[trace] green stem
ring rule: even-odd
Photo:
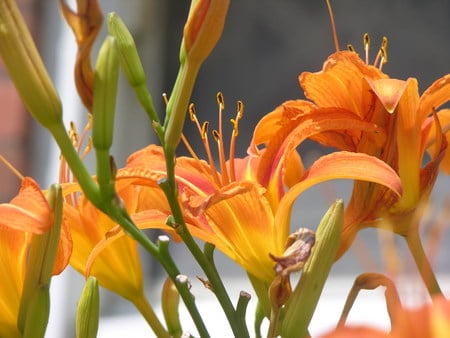
[[[136,307],[145,319],[150,326],[157,337],[165,338],[169,338],[170,336],[156,315],[152,307],[145,296],[143,294],[131,301]]]
[[[165,193],[171,209],[177,233],[178,233],[187,247],[206,275],[219,302],[229,322],[235,337],[249,337],[248,330],[245,324],[245,318],[238,318],[235,310],[221,279],[216,270],[213,264],[210,263],[197,244],[190,233],[185,223],[181,208],[178,202],[178,192],[174,177],[174,154],[170,150],[166,150],[167,180],[159,184]]]
[[[405,238],[409,249],[414,259],[416,265],[419,271],[423,281],[426,286],[430,296],[443,295],[434,272],[430,263],[426,255],[418,232],[417,227],[416,226]]]
[[[99,188],[87,170],[83,162],[80,158],[70,139],[62,122],[54,125],[49,130],[57,143],[64,157],[86,196],[95,206],[103,211],[104,209],[102,199],[99,192]]]

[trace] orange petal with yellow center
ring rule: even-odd
[[[40,234],[48,230],[53,224],[53,213],[45,197],[36,182],[32,178],[26,177],[22,180],[22,184],[18,195],[12,199],[9,203],[0,204],[0,226],[6,227],[17,230]]]
[[[283,197],[279,205],[275,218],[277,242],[288,237],[289,233],[289,228],[290,216],[293,204],[299,195],[309,188],[315,185],[329,180],[338,179],[348,179],[366,181],[372,182],[384,185],[399,195],[403,193],[400,179],[394,170],[384,162],[375,157],[363,153],[343,152],[336,152],[320,157],[310,168],[305,174],[301,181],[290,189]]]

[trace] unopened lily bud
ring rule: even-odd
[[[126,26],[119,16],[115,13],[110,13],[107,20],[108,24],[108,31],[116,40],[119,53],[120,62],[122,70],[127,80],[134,90],[139,101],[149,116],[152,121],[159,122],[157,114],[153,104],[153,100],[146,86],[146,76],[133,38]]]
[[[49,286],[45,285],[38,288],[32,296],[28,305],[27,317],[25,323],[23,334],[23,338],[44,338],[47,326],[50,309],[50,301]]]
[[[167,326],[168,332],[172,337],[176,337],[181,335],[182,331],[179,315],[179,304],[180,296],[176,287],[170,278],[167,278],[163,286],[161,300],[162,309]]]
[[[51,278],[54,268],[56,256],[60,235],[62,216],[62,194],[60,185],[52,185],[49,190],[47,197],[50,206],[53,212],[53,224],[49,230],[42,234],[33,236],[28,254],[28,258],[25,277],[19,310],[18,319],[18,327],[22,332],[31,318],[38,315],[32,311],[40,311],[33,307],[32,301],[45,302],[37,299],[45,296],[38,294],[44,292],[41,288],[49,287]],[[40,312],[38,316],[44,316]]]
[[[286,310],[283,322],[281,328],[281,335],[284,337],[303,337],[307,335],[307,329],[321,294],[324,285],[331,269],[332,265],[335,260],[335,256],[340,243],[340,238],[344,221],[344,209],[342,200],[337,200],[329,209],[322,219],[318,227],[316,234],[316,240],[310,256],[304,267],[300,280],[293,292],[286,306]]]
[[[109,34],[113,36],[116,40],[122,69],[128,81],[133,87],[138,86],[146,82],[146,78],[141,61],[138,54],[134,40],[128,29],[119,16],[115,13],[110,13],[107,18],[108,30]]]
[[[26,108],[39,123],[51,130],[53,125],[62,123],[62,108],[60,100],[48,74],[27,27],[15,1],[11,0],[0,0],[0,55],[17,90]]]
[[[229,0],[193,0],[190,7],[188,19],[184,28],[184,33],[180,59],[183,61],[184,57],[195,62],[202,63],[208,56],[218,41],[222,33],[229,4]]]
[[[95,149],[104,150],[109,150],[112,144],[113,136],[115,109],[118,83],[119,59],[115,38],[108,36],[103,43],[99,52],[96,64],[95,71],[93,101],[93,125],[92,138]]]
[[[98,283],[96,277],[90,276],[87,280],[78,303],[77,309],[76,322],[76,338],[93,338],[97,337],[97,334],[99,322],[99,290]]]

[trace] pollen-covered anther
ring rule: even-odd
[[[195,105],[192,103],[191,103],[188,108],[190,120],[193,122],[196,122],[197,121]]]
[[[224,100],[224,96],[223,96],[222,92],[218,92],[216,95],[216,100],[220,110],[224,110],[225,106]]]
[[[356,54],[356,51],[352,44],[348,44],[347,46],[347,50],[351,52],[355,52]]]
[[[202,124],[201,131],[201,136],[202,140],[206,140],[207,138],[209,123],[210,122],[206,121]]]
[[[212,133],[212,135],[214,139],[217,143],[220,143],[220,134],[217,130],[213,130]]]

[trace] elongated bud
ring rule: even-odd
[[[96,277],[90,276],[87,280],[78,303],[76,318],[76,338],[93,338],[97,337],[97,334],[99,322],[99,290],[98,283]]]
[[[217,43],[222,33],[229,4],[229,0],[192,0],[188,18],[184,28],[184,33],[181,51],[180,50],[182,60],[186,57],[195,62],[202,63],[208,56]]]
[[[54,124],[62,123],[62,108],[61,103],[27,27],[15,1],[11,0],[0,0],[0,55],[17,90],[25,106],[35,119],[46,128],[51,129]]]
[[[28,314],[26,318],[24,331],[22,336],[25,338],[44,338],[47,326],[50,309],[50,301],[49,286],[47,285],[38,288],[34,293],[30,299],[28,306]]]
[[[115,13],[109,13],[107,20],[109,34],[113,36],[116,40],[119,53],[120,62],[122,70],[127,80],[134,90],[139,101],[149,116],[152,121],[159,122],[157,114],[153,104],[153,100],[146,86],[146,76],[133,38],[126,26],[119,16]]]
[[[108,36],[103,43],[99,52],[95,68],[93,108],[93,129],[92,134],[93,144],[96,149],[105,150],[109,150],[112,144],[114,124],[115,109],[118,83],[119,59],[115,38]]]
[[[286,310],[283,322],[281,328],[281,335],[284,337],[306,337],[308,326],[314,312],[325,282],[328,276],[335,258],[336,253],[340,243],[340,238],[344,220],[344,209],[342,200],[337,200],[329,209],[322,219],[318,227],[316,234],[316,241],[309,258],[305,265],[299,282],[286,305]]]
[[[170,278],[167,278],[163,286],[161,300],[162,309],[167,326],[170,336],[175,337],[182,335],[182,330],[179,315],[179,304],[180,296],[174,284]]]
[[[184,30],[184,34],[182,44],[180,50],[180,67],[178,75],[166,109],[166,119],[164,122],[166,129],[164,137],[165,145],[166,149],[174,150],[179,143],[190,98],[197,75],[202,63],[209,55],[221,36],[229,4],[229,0],[192,0],[189,15]]]
[[[116,40],[119,53],[122,70],[131,86],[133,87],[138,86],[146,82],[146,78],[142,64],[138,54],[134,40],[132,36],[122,20],[116,13],[110,13],[107,18],[108,30],[109,34],[113,36]]]
[[[60,235],[62,216],[62,194],[60,185],[52,185],[49,190],[47,198],[50,206],[53,211],[53,225],[48,231],[42,234],[33,236],[29,251],[25,277],[18,317],[18,327],[23,333],[27,325],[28,326],[36,327],[42,324],[33,323],[38,318],[46,328],[48,317],[48,312],[46,308],[45,292],[47,292],[50,285],[50,280],[53,272]]]

